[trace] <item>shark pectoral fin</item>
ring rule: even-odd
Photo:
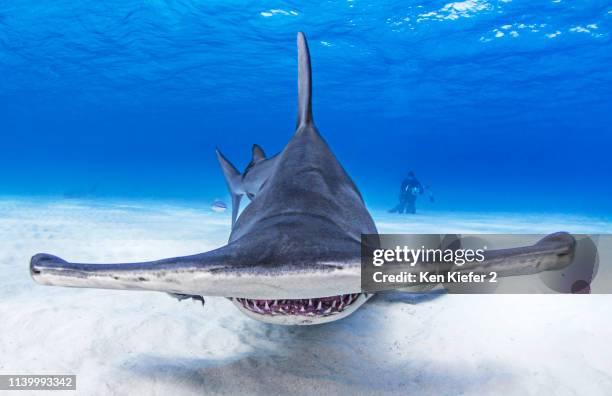
[[[227,182],[230,189],[234,188],[237,180],[240,176],[240,172],[236,168],[221,152],[218,148],[215,151],[219,162]]]
[[[379,292],[371,299],[371,303],[378,303],[382,304],[397,303],[408,304],[413,305],[430,301],[443,296],[447,294],[447,290],[441,287],[434,290],[425,291],[417,291],[413,290],[409,291],[403,290],[395,290]]]
[[[484,253],[484,260],[480,262],[474,261],[452,269],[461,272],[472,272],[483,273],[496,272],[498,276],[514,276],[534,274],[550,270],[556,270],[567,267],[572,261],[576,243],[575,239],[570,234],[563,232],[559,232],[547,236],[532,246],[488,251]]]
[[[234,225],[238,215],[241,197],[243,191],[241,183],[241,174],[229,160],[217,149],[216,154],[221,167],[224,174],[228,189],[232,198],[232,228]]]
[[[233,228],[236,222],[240,206],[242,195],[234,194],[232,194],[232,224],[231,222],[232,228]]]

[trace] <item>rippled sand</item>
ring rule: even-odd
[[[204,204],[201,208],[153,203],[99,203],[71,201],[29,201],[5,199],[0,201],[0,374],[76,374],[78,394],[264,394],[387,394],[423,393],[428,394],[610,394],[612,390],[612,320],[609,313],[612,296],[601,295],[475,296],[448,295],[409,299],[409,303],[371,301],[347,319],[326,325],[307,327],[285,327],[264,324],[248,319],[223,298],[208,298],[204,307],[197,301],[177,301],[162,293],[58,288],[35,285],[28,275],[29,257],[38,252],[51,252],[70,260],[101,262],[141,260],[194,253],[223,245],[229,234],[229,215],[213,213]],[[429,214],[401,217],[374,212],[380,232],[549,232],[561,230],[576,232],[610,232],[612,225],[606,221],[581,217],[496,214]]]

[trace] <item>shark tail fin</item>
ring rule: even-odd
[[[262,148],[259,145],[255,144],[252,147],[252,157],[251,164],[255,164],[265,159],[266,157],[265,153]]]
[[[298,32],[297,38],[298,54],[298,112],[297,127],[298,129],[303,126],[313,124],[312,109],[312,90],[311,67],[311,63],[309,50],[306,38],[303,32]]]
[[[232,198],[232,229],[236,221],[238,214],[241,199],[243,194],[241,193],[239,188],[241,180],[241,174],[231,162],[216,148],[216,154],[225,177],[228,188]]]

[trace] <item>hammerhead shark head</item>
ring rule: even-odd
[[[48,254],[38,254],[32,257],[30,267],[32,278],[40,284],[77,287],[162,291],[180,296],[221,296],[229,298],[241,312],[255,319],[276,324],[315,324],[333,321],[350,315],[373,295],[361,291],[361,234],[377,234],[377,229],[356,186],[340,164],[315,126],[312,114],[312,92],[310,55],[304,33],[298,33],[298,114],[296,131],[284,149],[277,156],[262,183],[251,190],[246,186],[241,192],[255,191],[253,199],[236,220],[227,245],[204,253],[149,262],[117,264],[94,264],[72,263]],[[565,266],[573,253],[574,241],[567,233],[549,235],[534,246],[486,251],[485,261],[462,266],[462,271],[498,272],[498,277],[540,272]]]

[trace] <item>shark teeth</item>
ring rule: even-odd
[[[327,297],[303,299],[290,299],[268,300],[241,298],[234,298],[235,301],[239,303],[246,309],[257,314],[270,315],[280,315],[321,316],[326,316],[339,313],[359,299],[360,293],[354,293]]]

